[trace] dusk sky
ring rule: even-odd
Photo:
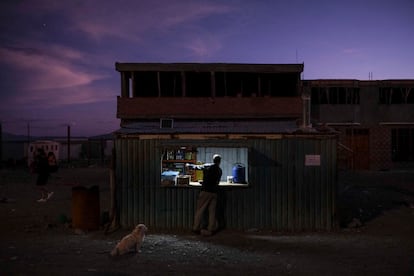
[[[304,63],[303,79],[335,78],[367,80],[371,71],[374,79],[414,79],[414,0],[349,0],[345,1],[325,0],[288,0],[284,1],[248,0],[187,1],[181,0],[55,0],[1,0],[0,6],[0,119],[4,132],[27,135],[29,125],[31,135],[51,135],[66,136],[67,125],[71,125],[71,134],[75,136],[89,136],[109,133],[119,128],[119,121],[116,117],[116,98],[120,93],[120,75],[115,69],[115,62],[191,62],[250,63]]]

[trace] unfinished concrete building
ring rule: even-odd
[[[414,167],[414,80],[371,80],[367,81],[349,80],[321,79],[323,80],[309,80],[303,81],[304,86],[309,88],[311,92],[311,112],[314,125],[326,125],[334,128],[339,131],[340,135],[338,157],[338,164],[340,168],[358,170],[376,170],[405,169]]]
[[[214,63],[210,64],[186,63],[116,63],[116,69],[121,75],[121,95],[118,99],[117,117],[121,119],[121,126],[132,122],[151,121],[159,122],[160,118],[174,120],[175,124],[185,120],[222,120],[242,121],[256,119],[265,120],[296,119],[302,115],[301,84],[300,75],[303,70],[303,64],[228,64]]]

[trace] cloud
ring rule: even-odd
[[[205,57],[207,48],[203,49],[201,45],[218,47],[219,42],[212,42],[212,38],[204,39],[202,43],[199,37],[209,34],[210,27],[203,26],[217,16],[233,14],[241,8],[227,3],[217,3],[206,1],[186,1],[182,0],[172,1],[167,0],[151,1],[136,1],[130,0],[108,1],[91,0],[85,1],[56,1],[52,3],[48,0],[38,0],[34,2],[28,1],[8,5],[8,9],[19,18],[25,18],[25,20],[14,20],[19,27],[18,32],[13,31],[4,21],[3,28],[9,32],[8,38],[14,38],[11,43],[15,43],[16,38],[49,41],[52,35],[55,44],[59,39],[63,43],[67,43],[61,33],[76,38],[82,37],[76,45],[89,43],[102,51],[105,44],[108,51],[112,47],[125,47],[129,44],[133,44],[137,47],[148,48],[148,44],[157,43],[164,38],[182,49],[194,51],[191,55]],[[173,41],[176,36],[180,37],[181,45]],[[69,77],[70,72],[59,71]],[[23,24],[29,20],[30,24]],[[188,42],[192,45],[187,47]],[[74,43],[73,39],[70,43]]]
[[[1,96],[1,109],[8,114],[12,115],[19,106],[24,110],[31,109],[49,108],[63,106],[84,104],[113,101],[114,105],[116,97],[114,85],[106,83],[114,76],[108,73],[102,73],[101,64],[95,64],[96,57],[86,57],[83,52],[59,45],[52,44],[32,43],[23,42],[19,44],[25,45],[30,44],[35,46],[31,48],[15,47],[0,47],[0,54],[1,58],[0,63],[6,66],[6,70],[12,74],[10,79],[5,78],[4,82],[10,82],[9,86],[12,88],[5,91]],[[9,87],[3,83],[3,88]]]
[[[81,62],[83,55],[81,53],[69,48],[53,45],[48,45],[41,48],[47,48],[47,51],[43,51],[36,48],[26,48],[6,47],[0,48],[0,56],[3,57],[1,63],[5,63],[21,74],[24,74],[24,82],[19,83],[20,88],[27,90],[41,90],[65,88],[89,84],[95,81],[106,77],[105,75],[101,75],[94,73],[85,72],[80,70],[80,66],[75,66],[76,62]]]
[[[213,37],[201,38],[202,37],[197,37],[188,42],[184,47],[185,48],[189,49],[195,56],[203,58],[206,58],[211,56],[216,52],[221,49],[222,46],[219,40],[218,40]]]
[[[87,34],[95,39],[101,39],[107,37],[116,37],[133,41],[139,41],[146,33],[156,31],[165,31],[183,24],[192,24],[202,19],[215,15],[231,12],[233,8],[227,5],[202,2],[174,1],[130,1],[104,2],[86,1],[81,6],[73,7],[69,15],[76,29]]]
[[[353,48],[346,48],[341,51],[345,54],[351,55],[355,54],[359,54],[361,51],[359,49]]]
[[[80,104],[84,104],[102,102],[113,102],[115,107],[116,101],[117,91],[113,87],[109,87],[85,86],[87,87],[82,87],[63,90],[59,93],[54,94],[56,103],[61,105]]]
[[[35,130],[40,131],[41,135],[46,135],[45,131],[47,127],[40,128],[41,125],[52,125],[54,130],[59,122],[64,123],[73,122],[77,123],[76,129],[85,135],[107,132],[119,125],[115,116],[116,102],[115,88],[104,85],[102,88],[91,86],[43,91],[40,93],[28,93],[22,97],[16,97],[0,103],[0,118],[8,123],[4,125],[8,132],[18,133],[25,129],[24,124],[28,121],[34,122]],[[104,123],[101,121],[109,121],[113,123]],[[91,121],[95,121],[95,123],[88,123]],[[20,121],[22,124],[15,123]]]

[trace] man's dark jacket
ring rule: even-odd
[[[222,171],[218,164],[214,164],[212,165],[204,168],[203,173],[203,178],[202,191],[214,193],[218,193],[218,186],[222,175]]]

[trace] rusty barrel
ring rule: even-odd
[[[89,188],[82,186],[77,186],[72,188],[72,204],[71,208],[72,214],[72,227],[83,230],[98,230],[100,223],[100,205],[99,190],[99,186],[93,186]]]

